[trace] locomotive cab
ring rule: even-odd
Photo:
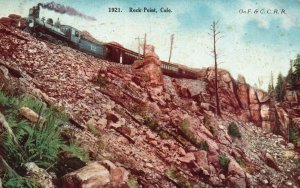
[[[27,27],[29,27],[29,29],[35,28],[34,27],[36,23],[36,19],[39,19],[40,9],[39,5],[36,6],[33,6],[33,7],[29,9],[29,14],[27,20]]]

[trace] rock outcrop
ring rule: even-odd
[[[161,68],[160,69],[161,62],[159,59],[158,55],[153,51],[148,51],[150,52],[145,53],[145,58],[142,60],[137,60],[133,63],[132,67],[135,69],[141,69],[145,74],[145,80],[149,80],[149,84],[152,86],[159,86],[163,84],[163,76]]]

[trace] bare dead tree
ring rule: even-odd
[[[213,22],[210,29],[211,31],[211,33],[207,33],[213,38],[213,50],[211,51],[213,55],[214,60],[215,78],[215,85],[216,101],[215,99],[216,107],[216,111],[215,113],[219,116],[221,116],[220,103],[219,99],[218,86],[218,71],[217,73],[218,67],[218,55],[216,47],[217,41],[223,37],[218,35],[220,35],[220,31],[217,31],[217,29],[218,21],[213,21]]]

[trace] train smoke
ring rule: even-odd
[[[40,7],[50,10],[52,10],[61,14],[67,14],[71,16],[78,16],[85,19],[89,20],[96,21],[96,18],[89,16],[86,15],[78,11],[71,7],[58,4],[52,1],[51,3],[39,3],[38,6],[42,6]]]

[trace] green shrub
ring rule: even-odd
[[[4,174],[3,181],[3,186],[6,188],[37,188],[38,186],[36,182],[28,177],[16,176],[14,176],[11,172],[7,172]]]
[[[192,131],[190,127],[190,122],[186,119],[184,119],[181,124],[180,126],[180,130],[183,134],[183,136],[195,146],[201,150],[205,150],[207,151],[209,147],[206,141],[203,140],[199,141],[198,140],[195,135]]]
[[[0,106],[3,107],[3,108],[8,106],[9,104],[9,97],[4,94],[4,93],[0,91]]]
[[[197,148],[200,148],[198,149],[203,150],[208,151],[209,147],[208,143],[204,140],[201,140],[201,141],[197,143]]]
[[[46,168],[52,166],[54,162],[58,159],[57,155],[61,148],[63,144],[58,128],[53,119],[49,119],[45,125],[39,124],[34,127],[28,123],[21,126],[17,126],[14,131],[19,143],[14,143],[14,142],[10,135],[6,134],[2,142],[3,148],[9,158],[9,161],[14,161],[14,165],[20,165],[27,162],[35,162],[39,167]]]
[[[234,137],[241,138],[241,134],[239,130],[237,125],[236,124],[232,122],[232,124],[231,122],[228,128],[228,133],[229,135]]]
[[[289,142],[293,143],[296,147],[300,147],[300,135],[298,130],[296,126],[292,124],[290,125],[289,126]]]
[[[165,173],[167,176],[175,182],[181,187],[185,188],[189,188],[193,187],[192,181],[191,183],[182,173],[181,174],[179,170],[174,167],[171,167],[167,169]]]
[[[228,167],[230,160],[226,155],[227,154],[221,153],[219,156],[219,163],[221,168],[226,172],[227,172],[228,168]]]
[[[137,178],[136,177],[131,175],[130,177],[129,175],[128,183],[130,187],[131,188],[139,188],[139,183],[138,185]]]
[[[194,133],[191,131],[190,126],[190,122],[186,119],[184,119],[181,124],[180,128],[182,132],[185,136],[186,138],[190,138],[190,139],[194,140],[196,139]]]
[[[85,158],[84,154],[75,144],[68,145],[63,141],[60,132],[59,125],[66,123],[67,119],[65,115],[46,107],[42,102],[30,96],[23,96],[19,97],[9,97],[9,101],[6,108],[4,110],[4,114],[14,133],[16,135],[17,141],[13,140],[12,136],[5,132],[0,135],[0,152],[5,153],[5,157],[6,159],[14,169],[19,169],[25,162],[35,162],[38,166],[46,169],[54,166],[58,159],[58,153],[62,150],[66,150],[83,159]],[[19,115],[19,108],[22,106],[27,106],[37,111],[44,117],[45,121],[36,123],[34,124],[22,119]],[[1,99],[8,97],[0,93]]]
[[[175,179],[176,177],[176,169],[173,167],[171,167],[166,170],[166,175],[172,179]]]
[[[69,153],[70,153],[74,156],[78,158],[82,161],[87,162],[89,160],[89,156],[87,151],[81,147],[79,147],[81,146],[74,141],[75,140],[70,140],[68,144],[69,145],[62,145],[61,149]]]

